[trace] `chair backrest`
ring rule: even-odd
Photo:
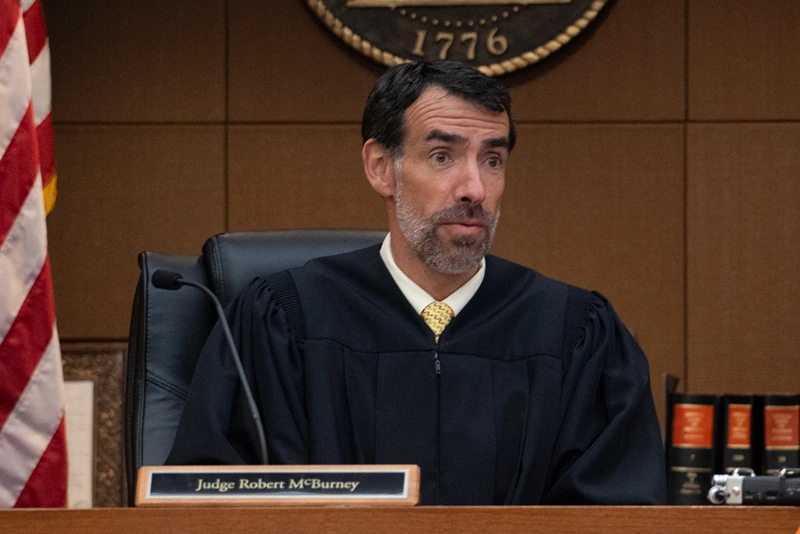
[[[154,270],[165,269],[179,272],[184,278],[206,285],[214,292],[225,306],[254,278],[302,265],[313,258],[350,251],[381,242],[387,234],[383,231],[349,230],[291,230],[219,234],[209,239],[203,247],[203,255],[199,257],[144,252],[138,257],[141,273],[134,300],[126,368],[125,421],[125,459],[129,501],[133,501],[137,472],[142,465],[163,465],[171,448],[198,357],[206,339],[217,319],[212,305],[200,291],[185,287],[175,291],[159,290],[152,285],[151,277]]]

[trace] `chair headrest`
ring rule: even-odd
[[[240,293],[252,279],[302,265],[314,258],[347,252],[379,243],[385,238],[387,231],[331,229],[309,229],[277,231],[226,233],[217,235],[207,240],[203,248],[203,255],[210,275],[212,289],[218,296],[224,307],[234,297]]]

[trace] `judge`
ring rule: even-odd
[[[516,141],[507,89],[466,65],[450,62],[419,62],[392,67],[380,78],[368,98],[362,124],[364,171],[371,186],[385,201],[390,232],[381,246],[311,261],[303,267],[255,280],[226,310],[263,420],[271,464],[418,464],[421,468],[421,503],[434,505],[541,504],[664,504],[665,494],[663,450],[650,387],[647,359],[604,297],[560,282],[487,253],[498,222],[508,159]],[[200,357],[168,464],[250,464],[259,462],[257,434],[219,326],[212,333]]]

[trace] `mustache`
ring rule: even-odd
[[[430,218],[433,223],[438,224],[446,224],[467,222],[474,223],[476,222],[482,226],[487,227],[493,223],[495,216],[487,211],[480,205],[471,206],[464,204],[458,204],[435,212]]]

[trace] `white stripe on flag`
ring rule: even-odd
[[[63,382],[61,358],[57,332],[54,325],[50,341],[40,362],[10,415],[0,432],[0,508],[13,507],[24,488],[59,426],[63,415]]]
[[[26,11],[34,4],[35,0],[21,0],[21,6],[23,14]]]
[[[0,345],[8,333],[28,293],[41,271],[47,255],[47,242],[41,174],[37,172],[37,176],[29,194],[0,249],[0,323]]]
[[[38,127],[40,123],[45,119],[50,112],[51,108],[51,89],[49,40],[47,40],[39,55],[31,64],[32,95],[33,101],[35,126]]]
[[[31,97],[31,81],[29,76],[21,76],[19,72],[25,72],[28,61],[28,56],[23,19],[20,17],[10,40],[0,59],[0,110],[4,110],[0,115],[0,160],[3,157],[28,108]]]

